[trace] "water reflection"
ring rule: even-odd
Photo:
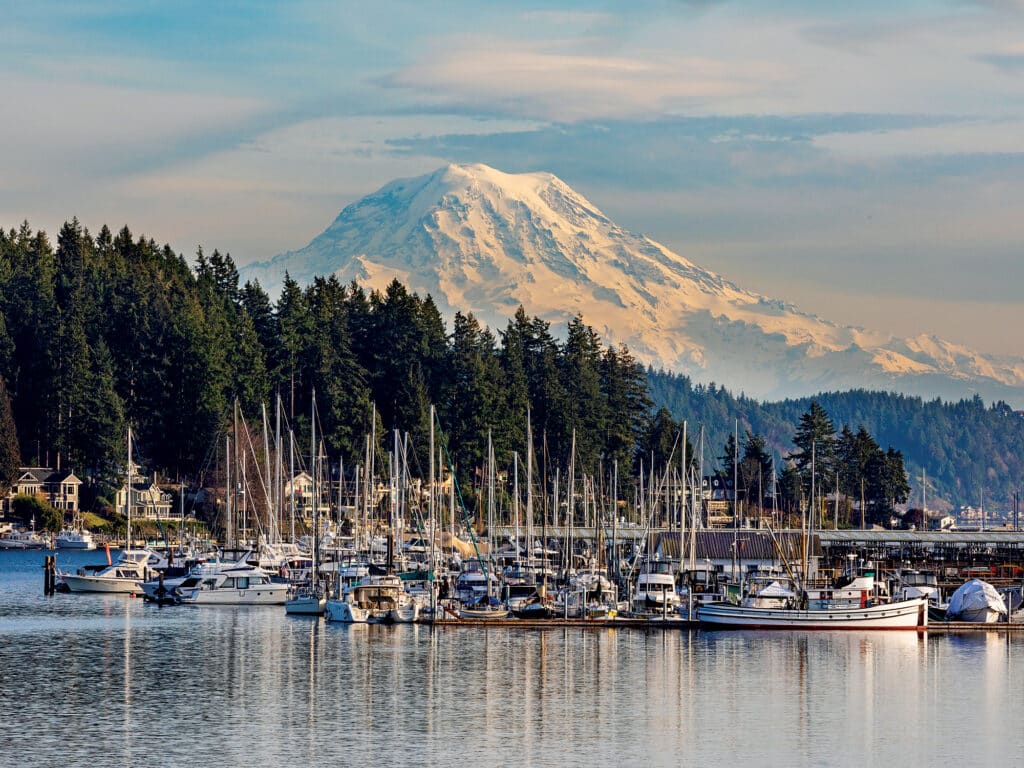
[[[507,765],[613,766],[628,765],[916,765],[1005,763],[1023,747],[1016,725],[1024,712],[1019,690],[1023,638],[986,635],[918,637],[915,633],[813,633],[584,631],[352,626],[289,618],[276,609],[182,607],[163,610],[124,598],[62,595],[48,601],[37,595],[34,570],[18,585],[0,566],[0,708],[16,715],[20,727],[0,730],[0,764],[17,754],[20,766],[111,764],[177,766],[199,763],[277,765]]]

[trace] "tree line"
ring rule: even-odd
[[[123,467],[127,424],[131,423],[146,464],[173,478],[195,480],[212,469],[235,403],[252,420],[279,400],[299,444],[307,446],[314,395],[326,452],[351,462],[361,456],[367,433],[409,432],[415,456],[425,468],[432,403],[459,475],[468,480],[484,465],[490,438],[498,466],[511,466],[513,450],[523,459],[528,417],[534,431],[536,456],[551,470],[567,467],[574,446],[576,471],[595,475],[617,463],[621,478],[666,459],[684,417],[691,426],[688,455],[693,462],[697,425],[705,427],[708,445],[723,445],[737,417],[745,430],[744,463],[761,450],[780,456],[779,477],[808,401],[761,404],[714,386],[693,385],[689,378],[644,370],[625,347],[605,346],[580,316],[572,319],[562,340],[554,337],[549,323],[519,309],[503,329],[486,329],[469,313],[455,314],[450,330],[430,297],[421,298],[396,281],[377,292],[322,276],[303,288],[288,276],[276,301],[256,282],[241,283],[231,255],[199,249],[192,261],[149,238],[102,227],[95,236],[74,219],[61,227],[56,244],[27,224],[0,233],[0,481],[9,480],[19,463],[72,468],[90,484],[114,483]],[[858,444],[902,444],[900,396],[851,393],[819,397],[819,404],[841,423],[857,425]],[[951,465],[964,457],[949,443],[931,446]],[[979,404],[971,400],[953,407],[966,411],[950,420],[976,419]],[[840,473],[846,489],[855,475]],[[911,421],[928,433],[931,422]]]
[[[762,403],[713,383],[700,385],[687,376],[648,369],[649,396],[676,417],[705,425],[709,445],[724,445],[736,419],[742,428],[761,436],[779,464],[790,451],[802,417],[815,401],[836,424],[848,425],[857,435],[862,426],[879,445],[899,447],[904,459],[912,502],[921,498],[922,474],[927,485],[926,494],[929,506],[940,497],[955,505],[1001,504],[1008,508],[1024,483],[1024,416],[1004,401],[987,404],[977,395],[953,402],[892,393],[861,390],[821,393],[812,397]],[[854,495],[859,500],[859,487]]]
[[[210,469],[235,404],[252,420],[280,400],[298,445],[308,445],[313,397],[326,452],[349,460],[362,454],[364,436],[374,431],[381,437],[394,428],[408,433],[422,467],[426,467],[430,408],[433,403],[455,466],[465,478],[485,462],[489,434],[498,464],[509,466],[512,451],[524,451],[528,413],[540,454],[551,467],[566,466],[574,444],[576,467],[593,474],[602,462],[630,464],[651,419],[645,371],[624,347],[606,347],[580,317],[571,320],[564,340],[555,339],[547,322],[527,315],[522,308],[497,332],[481,326],[472,314],[456,314],[450,332],[430,296],[422,298],[395,281],[379,292],[326,277],[303,288],[288,276],[276,301],[256,282],[241,283],[231,255],[199,250],[192,264],[166,246],[124,228],[115,234],[105,226],[94,236],[74,219],[61,228],[55,248],[45,233],[27,226],[0,233],[0,387],[0,460],[6,461],[0,477],[9,481],[18,462],[72,468],[87,481],[112,482],[124,464],[126,427],[131,423],[145,463],[175,478],[195,478]]]

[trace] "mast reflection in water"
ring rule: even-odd
[[[1006,764],[1021,753],[1023,638],[994,635],[918,637],[915,633],[651,632],[628,630],[522,630],[331,624],[285,614],[281,608],[158,608],[121,596],[71,595],[42,598],[40,553],[1,553],[0,560],[0,703],[9,726],[0,731],[0,764],[25,766],[237,764],[267,766],[320,765],[719,766]]]

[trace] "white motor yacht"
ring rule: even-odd
[[[148,549],[129,549],[121,551],[117,560],[105,566],[81,567],[76,574],[62,573],[61,578],[71,592],[99,592],[129,594],[142,594],[142,583],[148,580],[151,562],[160,559]]]
[[[249,567],[244,563],[245,555],[238,561],[232,560],[225,561],[215,560],[198,562],[183,575],[171,578],[160,579],[156,578],[142,584],[142,591],[147,600],[159,602],[178,602],[178,597],[174,590],[190,579],[213,576],[224,570],[241,567]]]
[[[0,549],[31,550],[45,549],[50,547],[50,543],[47,537],[39,535],[35,529],[35,518],[32,516],[30,529],[26,531],[12,531],[0,539]]]
[[[284,605],[288,597],[289,585],[285,583],[274,582],[269,573],[257,567],[235,564],[235,567],[225,568],[213,573],[204,573],[186,578],[174,591],[182,604],[205,605]]]
[[[656,560],[648,563],[644,571],[638,575],[633,602],[633,610],[639,612],[652,612],[656,614],[675,614],[681,602],[680,596],[676,589],[675,575],[673,564],[669,561]]]

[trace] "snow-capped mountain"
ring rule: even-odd
[[[956,399],[974,394],[1024,403],[1024,360],[987,356],[931,336],[903,339],[861,328],[839,326],[787,304],[745,290],[643,236],[617,226],[596,207],[556,177],[548,173],[507,174],[484,165],[449,165],[423,177],[397,180],[344,209],[328,229],[303,248],[242,269],[242,279],[256,278],[275,296],[286,271],[302,285],[324,274],[382,289],[393,277],[422,295],[429,293],[449,320],[456,311],[471,312],[494,329],[502,329],[521,303],[529,314],[550,321],[555,334],[577,313],[610,343],[625,343],[638,360],[766,399],[861,387]]]

